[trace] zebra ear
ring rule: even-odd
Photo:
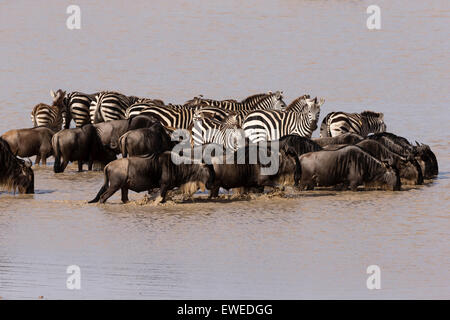
[[[52,90],[50,90],[50,94],[52,98],[55,98],[56,97],[56,93]]]
[[[323,105],[325,101],[325,99],[324,98],[320,98],[319,101],[319,106]]]
[[[382,120],[384,120],[384,114],[383,113],[379,113],[379,118]]]
[[[275,94],[275,95],[277,99],[281,98],[282,93],[280,91],[276,91]]]

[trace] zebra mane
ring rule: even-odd
[[[304,107],[308,105],[308,99],[310,99],[310,96],[305,94],[299,97],[291,102],[288,107],[286,107],[285,111],[303,111]]]
[[[262,99],[273,94],[272,92],[267,92],[269,93],[264,93],[256,94],[249,96],[244,99],[241,100],[241,103],[245,103],[250,101]]]
[[[366,111],[361,112],[361,114],[360,115],[364,117],[374,118],[378,118],[383,119],[384,115],[383,113],[375,112],[366,110]]]

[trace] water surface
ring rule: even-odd
[[[45,5],[14,1],[0,3],[0,112],[0,131],[31,126],[30,111],[36,103],[50,101],[49,89],[91,91],[113,89],[132,95],[160,98],[167,102],[181,103],[199,94],[214,98],[243,98],[254,93],[283,90],[288,103],[304,93],[325,98],[321,119],[329,112],[341,110],[359,112],[365,109],[384,112],[389,131],[430,145],[439,160],[440,176],[431,183],[399,192],[309,192],[281,197],[260,197],[253,200],[173,203],[163,206],[141,205],[137,201],[123,206],[117,193],[107,205],[89,205],[85,202],[94,197],[103,182],[101,171],[77,173],[74,165],[62,174],[55,175],[51,167],[35,169],[36,195],[0,194],[0,296],[5,299],[22,298],[187,298],[345,298],[450,298],[449,223],[450,168],[449,145],[449,23],[450,9],[448,1],[378,1],[382,15],[382,30],[369,32],[366,27],[368,1],[169,1],[109,1],[108,5],[98,2],[78,0],[82,13],[82,29],[72,31],[65,28],[66,2],[46,0]],[[66,290],[66,267],[74,264],[81,267],[82,290]],[[366,289],[366,268],[373,263],[381,267],[382,290]],[[130,194],[133,200],[141,200],[144,194]]]

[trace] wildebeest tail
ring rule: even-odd
[[[60,152],[58,135],[55,134],[52,138],[51,142],[52,144],[53,154],[55,159],[54,166],[54,172],[57,173],[62,172],[61,163],[61,158],[60,160],[61,155]]]
[[[120,152],[122,153],[122,157],[125,158],[129,155],[128,154],[126,147],[127,137],[127,133],[126,133],[119,138],[119,142]]]

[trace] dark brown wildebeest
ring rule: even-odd
[[[211,159],[214,167],[215,177],[214,181],[210,187],[210,198],[217,197],[220,187],[228,190],[234,188],[242,188],[246,191],[250,189],[256,189],[262,192],[265,186],[272,187],[291,185],[297,185],[300,177],[300,165],[297,154],[293,148],[282,149],[280,151],[254,144],[251,144],[239,149],[231,155],[216,156]],[[265,158],[263,161],[261,157]]]
[[[384,133],[379,133],[368,136],[368,139],[375,140],[382,144],[391,151],[406,157],[413,155],[416,159],[421,167],[424,179],[430,179],[438,174],[438,163],[436,157],[428,145],[416,143],[416,146],[412,145],[407,139],[389,132],[382,132]]]
[[[280,150],[287,150],[287,148],[293,148],[297,154],[299,156],[305,153],[323,150],[321,146],[310,138],[304,137],[297,135],[288,135],[279,139],[279,146]]]
[[[368,153],[374,157],[379,160],[390,161],[398,168],[400,175],[402,185],[414,184],[419,185],[423,184],[423,177],[422,170],[419,164],[413,155],[407,156],[407,157],[399,155],[391,151],[385,147],[380,143],[374,140],[366,139],[354,145],[361,148]]]
[[[82,165],[84,161],[88,161],[88,170],[92,170],[93,162],[98,161],[104,165],[116,159],[116,155],[110,150],[104,148],[98,136],[95,128],[91,123],[80,128],[65,129],[55,134],[52,139],[52,146],[55,159],[54,168],[55,173],[65,172],[64,171],[70,161],[78,161],[78,171],[82,172]]]
[[[319,145],[323,147],[330,145],[342,144],[343,145],[353,145],[365,139],[361,136],[355,133],[347,133],[333,137],[312,138],[313,141]]]
[[[308,153],[300,156],[301,172],[300,189],[306,189],[311,190],[318,186],[328,187],[331,186],[350,187],[354,192],[359,185],[382,187],[386,187],[392,190],[400,190],[401,185],[400,176],[398,169],[387,162],[380,161],[356,146],[347,146],[334,151],[327,150]]]
[[[419,185],[423,184],[423,176],[421,166],[413,155],[405,155],[407,156],[400,155],[388,149],[383,145],[375,140],[365,139],[355,145],[371,155],[372,156],[381,161],[390,161],[399,169],[402,185]],[[335,151],[348,146],[348,145],[337,144],[335,145],[328,145],[323,148],[324,150]]]
[[[150,190],[154,188],[160,187],[160,201],[165,202],[168,191],[178,187],[189,192],[193,191],[194,187],[197,192],[197,186],[202,185],[208,187],[214,179],[214,171],[211,165],[199,163],[187,164],[174,162],[173,158],[183,161],[179,156],[169,151],[148,157],[136,157],[124,158],[116,160],[107,165],[104,170],[105,177],[105,181],[103,185],[95,198],[88,203],[93,203],[97,202],[104,203],[117,191],[121,189],[122,193],[121,198],[124,203],[128,202],[128,190],[139,192]]]
[[[39,164],[42,158],[43,165],[46,165],[47,158],[53,155],[51,140],[54,134],[52,130],[46,127],[34,127],[36,128],[17,129],[11,130],[2,135],[2,138],[7,141],[14,155],[22,158],[27,157],[36,156],[35,164]]]
[[[122,135],[119,140],[120,150],[124,158],[128,156],[137,156],[157,154],[170,150],[174,147],[177,142],[171,141],[171,137],[167,133],[165,128],[159,122],[154,124],[149,128],[142,128],[129,131]]]
[[[137,116],[130,119],[113,120],[105,122],[102,122],[94,124],[97,134],[102,144],[105,148],[109,148],[117,154],[121,153],[120,152],[119,138],[128,131],[136,129],[149,127],[154,124],[158,122],[155,118],[147,116]]]
[[[0,138],[0,184],[6,187],[8,191],[14,191],[17,189],[21,194],[25,193],[29,194],[34,193],[34,174],[31,168],[31,163],[17,158],[11,151],[8,143],[2,138]]]

